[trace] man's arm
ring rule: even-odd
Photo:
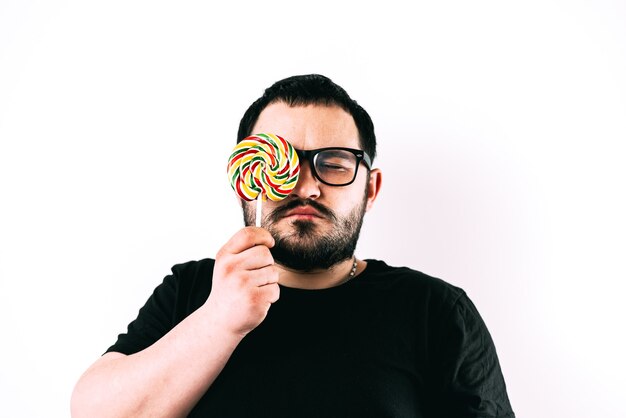
[[[181,322],[162,338],[146,349],[131,355],[112,352],[105,354],[90,367],[79,380],[72,395],[71,408],[73,417],[168,416],[186,416],[217,377],[241,340],[265,319],[270,306],[279,298],[278,274],[274,267],[269,248],[275,244],[271,236],[265,229],[248,227],[235,234],[218,253],[215,265],[211,293],[205,304]]]
[[[444,395],[440,405],[441,411],[446,411],[442,416],[506,418],[514,418],[494,343],[484,322],[471,300],[464,294],[459,297],[446,321],[440,350]]]

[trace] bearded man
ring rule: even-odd
[[[301,174],[292,193],[284,201],[264,203],[260,228],[254,227],[254,203],[241,202],[246,226],[229,239],[214,258],[175,265],[114,345],[84,373],[72,393],[72,416],[299,417],[514,417],[493,342],[483,321],[463,290],[411,269],[392,267],[379,260],[358,260],[354,254],[364,214],[373,206],[381,186],[381,171],[372,166],[377,150],[373,124],[367,112],[340,87],[320,74],[289,77],[274,84],[245,112],[239,127],[238,142],[253,133],[273,133],[288,139],[300,154]]]

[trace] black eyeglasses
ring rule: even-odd
[[[339,147],[330,147],[311,150],[296,150],[299,158],[308,161],[314,177],[326,185],[335,186],[345,186],[353,183],[356,177],[360,163],[364,162],[369,171],[371,168],[371,159],[367,153],[361,150]]]

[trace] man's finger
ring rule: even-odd
[[[279,277],[278,271],[275,266],[267,266],[263,268],[248,272],[249,276],[249,283],[254,286],[260,287],[272,284],[278,283]]]
[[[240,268],[244,270],[257,270],[274,264],[274,260],[268,247],[264,245],[258,245],[247,249],[238,254],[232,256],[232,262]]]
[[[257,227],[245,227],[234,234],[228,242],[224,245],[220,251],[224,251],[233,254],[238,254],[257,245],[263,245],[269,248],[274,247],[274,240],[270,233],[266,229]]]

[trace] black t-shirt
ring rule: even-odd
[[[272,305],[265,320],[242,340],[223,370],[189,415],[193,417],[378,417],[514,417],[492,339],[476,308],[462,290],[443,281],[410,269],[390,267],[381,261],[368,260],[367,269],[344,285],[322,290],[303,290],[281,286],[280,299]],[[206,259],[173,266],[172,272],[154,292],[126,332],[107,350],[130,354],[143,350],[155,342],[205,302],[210,292],[214,260]]]

